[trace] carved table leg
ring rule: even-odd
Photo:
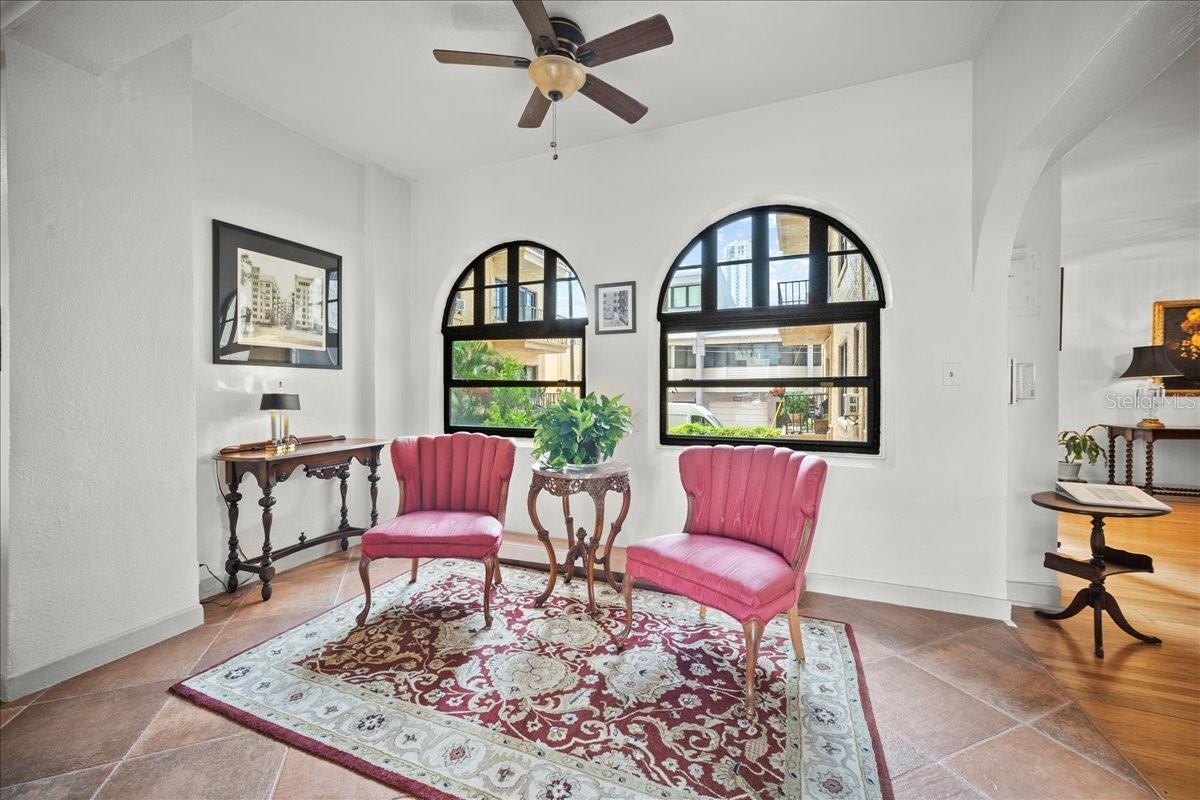
[[[379,465],[378,455],[376,452],[370,459],[368,480],[370,484],[371,514],[370,523],[372,528],[378,524],[378,511],[377,507],[378,491],[377,485],[381,477],[377,474]]]
[[[239,559],[237,529],[238,515],[239,517],[238,502],[242,499],[242,495],[237,491],[237,484],[231,479],[229,483],[229,492],[224,496],[227,504],[229,526],[228,555],[225,567],[228,577],[226,581],[226,587],[229,592],[235,592],[238,586],[238,567]]]
[[[585,566],[588,595],[588,604],[587,609],[589,614],[595,613],[597,606],[595,600],[595,584],[594,573],[595,563],[600,541],[604,531],[605,505],[605,492],[603,489],[598,492],[592,494],[596,512],[595,526],[584,553]]]
[[[1125,485],[1132,485],[1133,481],[1132,477],[1133,459],[1133,437],[1131,433],[1124,437],[1125,449]]]
[[[606,541],[602,561],[606,582],[615,591],[620,591],[613,576],[611,568],[611,553],[614,542],[621,530],[629,510],[631,498],[631,490],[627,487],[623,492],[622,506],[616,520],[613,522]]]
[[[563,578],[565,584],[569,585],[572,581],[578,550],[577,546],[583,537],[577,538],[570,507],[570,495],[564,495],[561,499],[567,534],[567,543],[568,547],[565,555],[563,565],[564,573]]]
[[[1153,494],[1154,489],[1153,482],[1153,478],[1154,440],[1152,436],[1144,438],[1145,457],[1145,482],[1144,491],[1148,494]]]
[[[341,500],[339,530],[345,530],[351,527],[349,523],[348,517],[347,494],[348,490],[349,464],[338,470],[339,488]],[[340,546],[343,551],[347,550],[349,546],[349,537],[343,536],[340,541]]]
[[[277,500],[272,496],[273,485],[267,481],[262,487],[263,496],[259,501],[262,511],[262,520],[264,535],[262,550],[261,576],[262,584],[261,594],[263,601],[269,600],[272,593],[271,581],[275,572],[272,562],[272,550],[270,536],[273,519],[272,508]]]
[[[1108,478],[1107,483],[1111,485],[1116,483],[1115,482],[1116,438],[1111,429],[1109,429],[1108,436],[1108,456],[1107,460]]]
[[[542,524],[537,513],[536,502],[537,497],[540,492],[540,487],[532,486],[528,494],[527,507],[529,516],[539,539],[546,548],[549,570],[549,576],[545,590],[534,602],[534,607],[541,607],[550,596],[556,584],[558,568],[556,556],[548,531]]]

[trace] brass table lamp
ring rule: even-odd
[[[1143,396],[1147,399],[1150,415],[1138,422],[1138,427],[1151,428],[1162,428],[1166,426],[1155,415],[1157,409],[1162,407],[1165,399],[1165,391],[1160,378],[1181,376],[1183,373],[1172,364],[1163,345],[1134,347],[1130,365],[1119,377],[1123,379],[1130,378],[1148,378],[1146,385],[1137,389],[1136,404],[1141,409]]]
[[[276,393],[263,393],[260,404],[260,410],[270,412],[271,439],[273,451],[277,453],[288,452],[295,449],[295,443],[291,440],[289,428],[289,411],[300,411],[300,404],[298,394]]]

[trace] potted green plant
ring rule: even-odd
[[[1082,464],[1082,460],[1086,457],[1090,465],[1094,465],[1099,457],[1102,461],[1105,457],[1103,450],[1091,433],[1094,430],[1104,426],[1098,425],[1091,425],[1081,433],[1076,431],[1061,431],[1058,436],[1058,443],[1065,451],[1064,459],[1058,462],[1058,479],[1077,480]]]
[[[556,403],[547,406],[535,420],[534,456],[550,468],[581,472],[611,458],[617,444],[631,429],[632,411],[620,401],[622,396],[600,396],[590,393],[583,398],[567,393]]]

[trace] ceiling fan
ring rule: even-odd
[[[631,124],[641,119],[649,111],[646,106],[587,71],[599,65],[673,43],[673,34],[665,17],[659,14],[591,40],[586,39],[579,25],[564,17],[549,17],[542,0],[512,0],[531,35],[536,57],[532,58],[438,49],[433,51],[434,57],[442,63],[527,69],[535,88],[517,124],[524,129],[540,127],[553,103],[568,99],[577,91]]]

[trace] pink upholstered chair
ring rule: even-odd
[[[710,606],[728,614],[743,624],[746,646],[746,715],[754,714],[756,654],[764,626],[779,613],[787,610],[795,658],[804,659],[797,606],[804,590],[804,573],[811,547],[827,472],[827,463],[818,457],[768,445],[734,447],[723,445],[712,447],[690,447],[681,454],[679,465],[682,484],[689,502],[684,532],[663,535],[626,547],[626,569],[623,591],[628,620],[618,642],[623,648],[633,623],[632,586],[638,578],[701,603],[701,614]]]
[[[390,453],[400,489],[398,515],[371,528],[362,535],[362,553],[358,568],[365,592],[365,605],[356,622],[363,625],[371,608],[370,562],[382,558],[412,558],[411,582],[416,582],[419,558],[461,558],[482,560],[485,570],[483,609],[486,627],[491,625],[490,597],[493,584],[501,581],[498,553],[501,544],[507,493],[514,465],[515,445],[510,439],[462,432],[448,435],[411,437],[393,440]]]

